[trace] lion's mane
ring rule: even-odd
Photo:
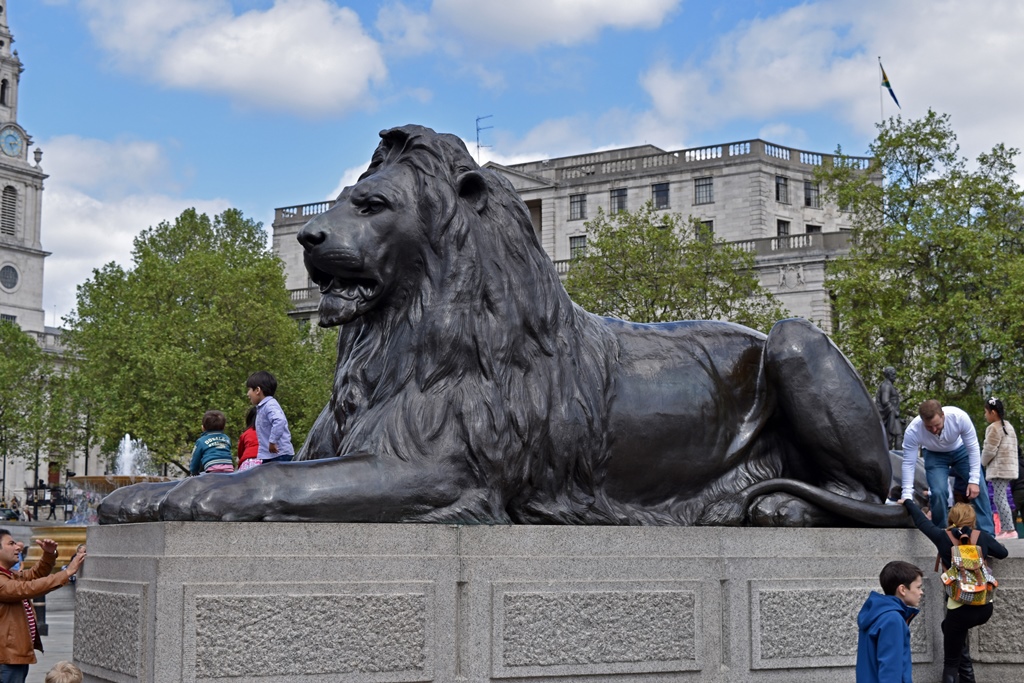
[[[468,492],[455,505],[423,515],[421,521],[612,523],[619,521],[601,491],[601,476],[609,448],[608,411],[616,346],[614,338],[569,299],[549,258],[539,244],[528,214],[510,182],[491,170],[479,168],[458,138],[413,125],[381,132],[382,141],[362,179],[391,164],[404,164],[415,171],[421,229],[417,286],[396,296],[396,303],[376,309],[342,327],[339,337],[339,359],[329,408],[334,418],[333,454],[368,452],[383,458],[436,460],[440,454],[463,453],[466,465],[459,485]],[[471,171],[479,174],[486,186],[486,204],[480,214],[458,196],[457,179]]]

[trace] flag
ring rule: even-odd
[[[901,109],[897,98],[891,86],[888,78],[879,59],[879,64],[881,71],[881,75],[882,81],[881,85],[886,88],[889,92],[892,98],[897,105],[897,107]]]

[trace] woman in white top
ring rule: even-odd
[[[1013,426],[1004,419],[1004,407],[1001,400],[993,397],[985,402],[985,418],[989,424],[986,431],[981,461],[986,473],[986,478],[993,484],[993,494],[1000,521],[1000,527],[996,536],[997,539],[1017,538],[1013,517],[1007,499],[1007,490],[1011,482],[1018,477],[1017,438]]]

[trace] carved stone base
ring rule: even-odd
[[[857,642],[856,616],[884,563],[905,558],[926,570],[926,603],[911,631],[916,680],[940,678],[942,597],[933,567],[934,549],[920,533],[911,530],[555,527],[463,527],[435,525],[236,523],[152,523],[88,528],[89,559],[77,589],[74,654],[88,681],[153,682],[271,681],[281,683],[546,681],[731,681],[803,682],[853,679]],[[995,567],[1001,585],[993,619],[971,641],[980,681],[1017,681],[1024,658],[1024,560],[1010,558]]]

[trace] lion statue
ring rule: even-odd
[[[511,523],[798,526],[860,524],[904,527],[908,521],[902,506],[883,506],[891,477],[885,434],[873,400],[849,362],[824,334],[805,320],[781,320],[767,336],[739,325],[709,320],[640,325],[590,314],[571,302],[536,235],[526,208],[508,180],[477,165],[459,138],[414,125],[384,130],[369,167],[354,186],[345,188],[332,209],[313,218],[299,233],[310,278],[320,287],[319,324],[341,327],[332,396],[293,462],[267,464],[236,474],[209,474],[179,482],[137,485],[116,490],[100,506],[101,523],[164,520]]]

